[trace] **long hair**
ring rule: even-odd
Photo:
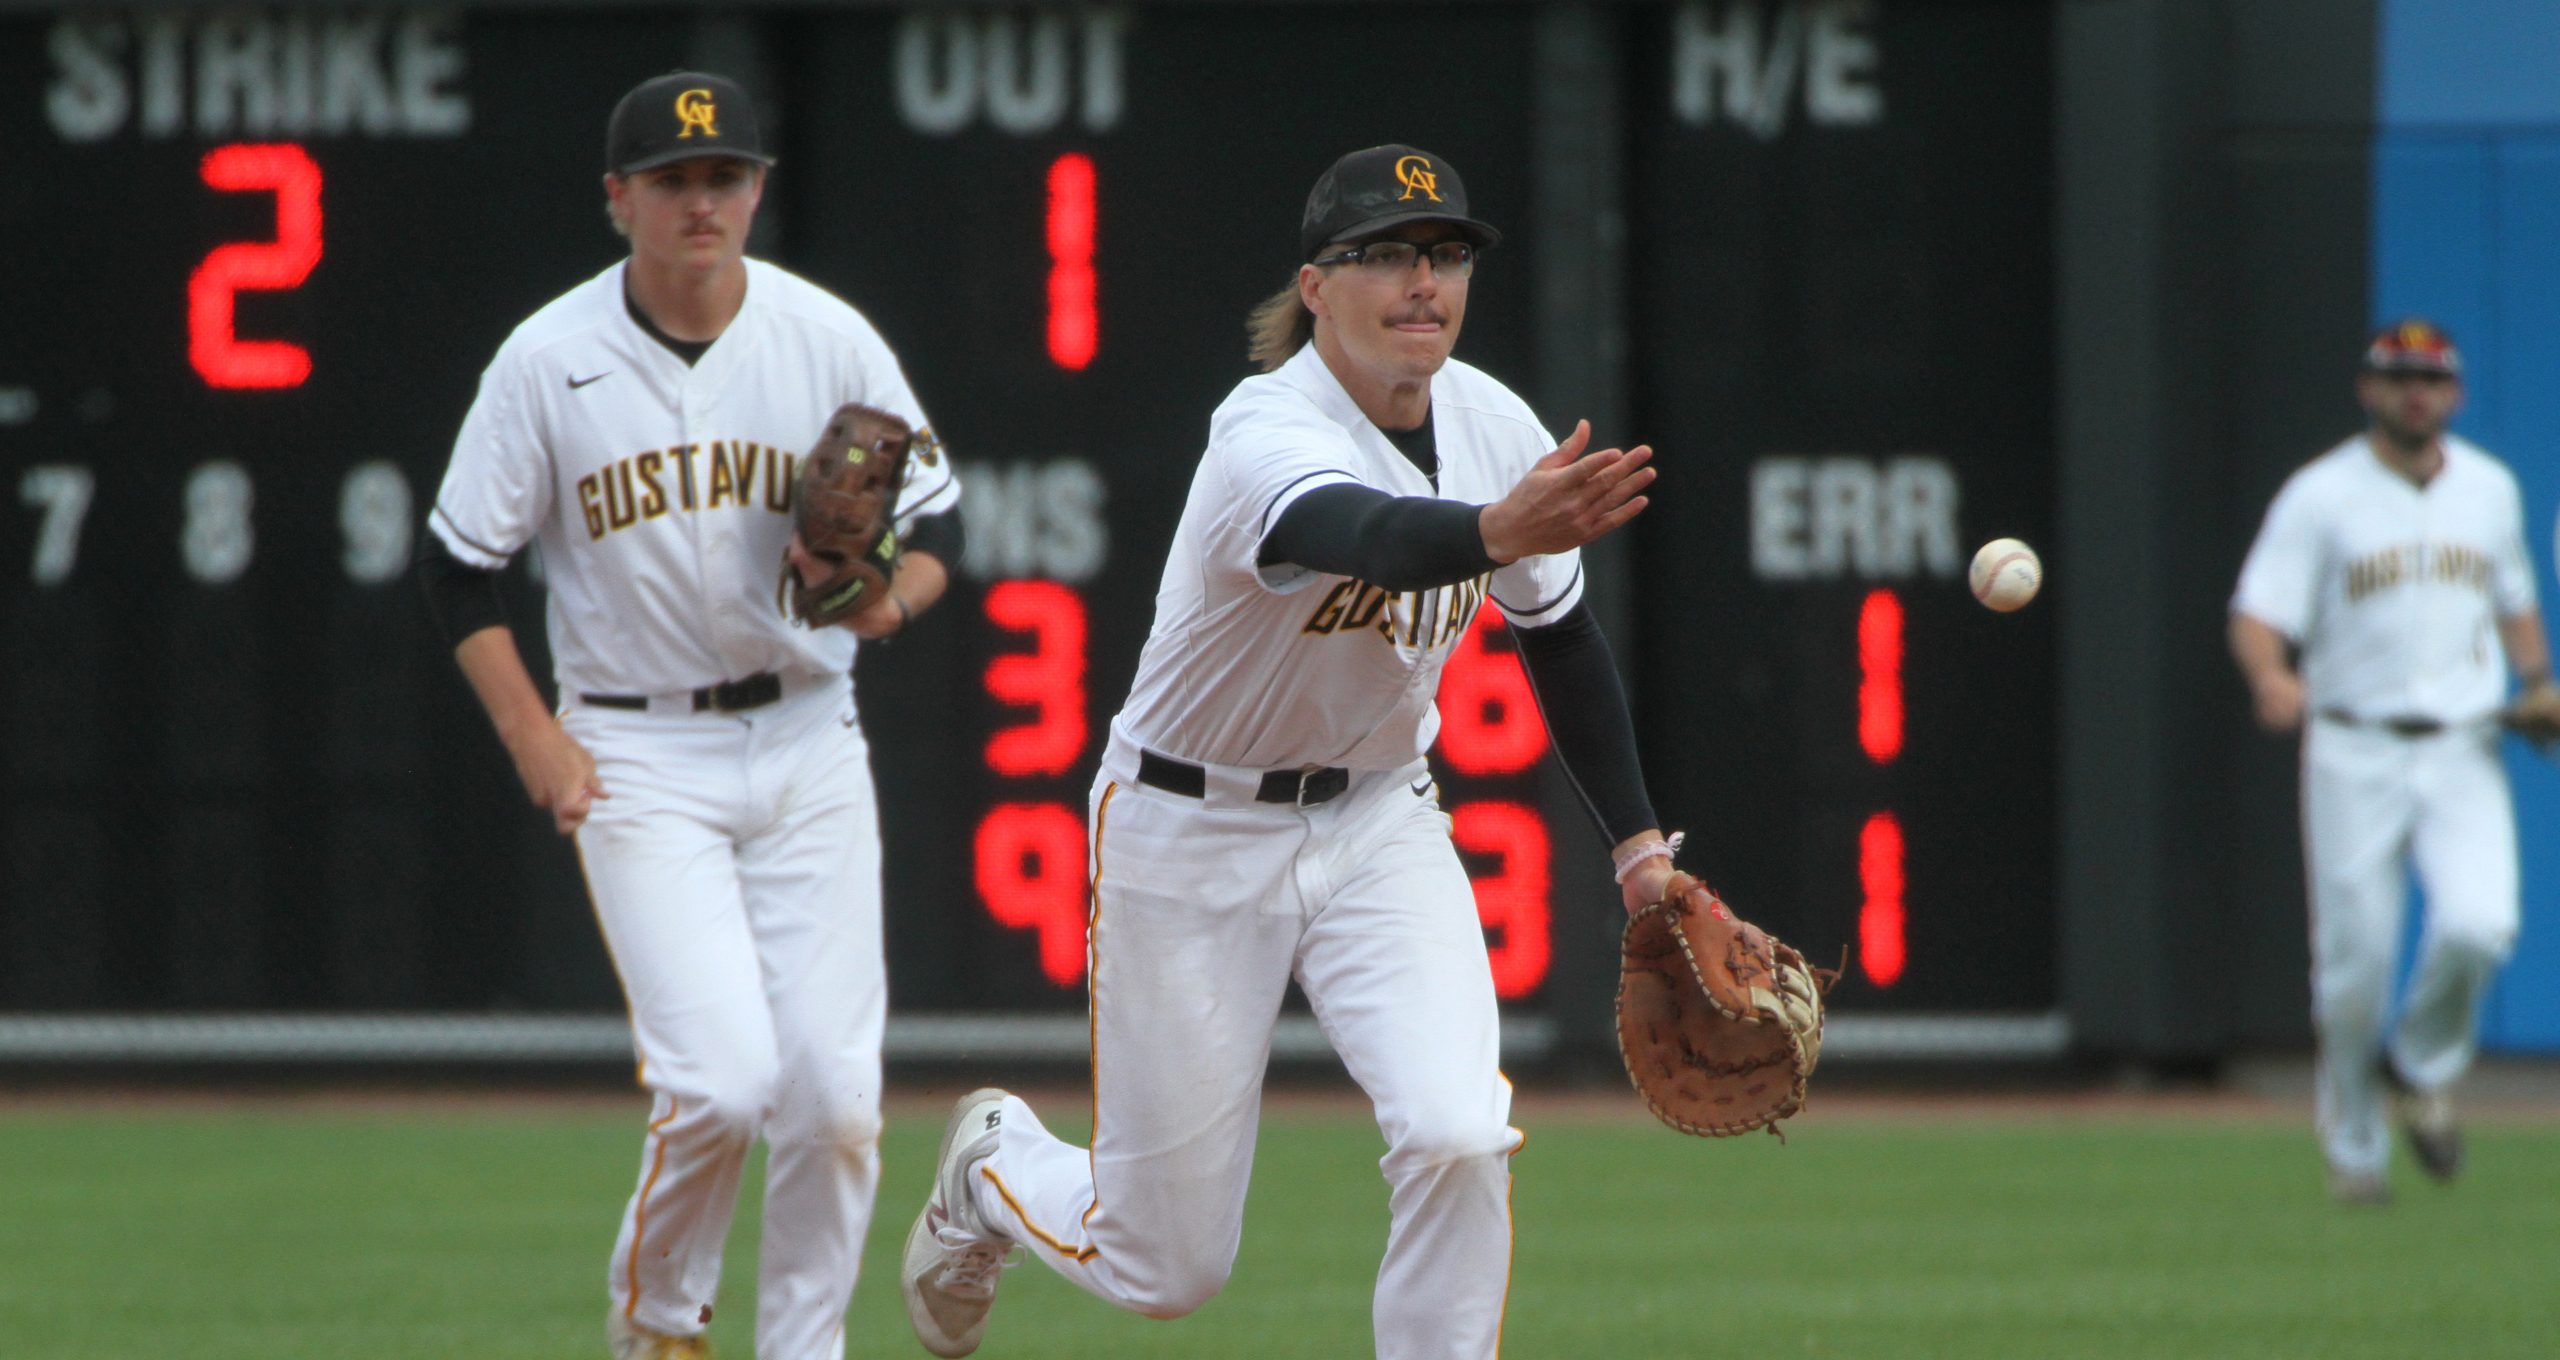
[[[1264,373],[1274,371],[1285,363],[1312,338],[1315,318],[1301,299],[1295,273],[1287,285],[1253,307],[1245,324],[1249,339],[1248,356]]]

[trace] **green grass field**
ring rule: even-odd
[[[2471,1173],[2444,1190],[2399,1167],[2400,1202],[2386,1210],[2342,1210],[2325,1200],[2308,1131],[2289,1119],[1850,1113],[1827,1118],[1818,1103],[1791,1139],[1685,1140],[1639,1117],[1523,1109],[1532,1140],[1515,1164],[1517,1244],[1504,1353],[1510,1357],[1879,1356],[1998,1360],[2032,1357],[2543,1357],[2560,1354],[2560,1130],[2546,1121],[2475,1128]],[[590,1360],[601,1355],[602,1260],[637,1157],[640,1102],[625,1112],[395,1104],[384,1109],[0,1109],[0,1353],[13,1357],[220,1360]],[[1227,1292],[1189,1320],[1153,1323],[1100,1307],[1032,1264],[1008,1274],[983,1357],[1365,1357],[1369,1285],[1387,1226],[1375,1131],[1359,1113],[1274,1113],[1263,1135],[1242,1259]],[[939,1112],[903,1106],[887,1144],[887,1184],[848,1331],[854,1356],[916,1356],[891,1280],[904,1231],[927,1181]],[[743,1212],[714,1338],[732,1360],[750,1355],[753,1206]]]

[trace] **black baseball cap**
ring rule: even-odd
[[[2392,323],[2371,337],[2359,366],[2366,372],[2426,373],[2457,377],[2461,374],[2461,359],[2449,335],[2431,321],[2420,317],[2408,317]]]
[[[713,73],[678,71],[651,78],[628,92],[616,106],[609,120],[606,165],[611,174],[628,175],[684,159],[709,155],[730,156],[770,167],[776,159],[766,151],[754,106],[738,83]]]
[[[1502,239],[1499,230],[1470,216],[1464,183],[1455,167],[1440,157],[1406,144],[1389,144],[1351,152],[1337,159],[1315,182],[1302,217],[1301,258],[1309,261],[1329,242],[1358,240],[1413,221],[1445,221],[1457,226],[1479,247],[1489,247]]]

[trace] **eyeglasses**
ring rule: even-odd
[[[1426,247],[1410,241],[1388,239],[1368,242],[1310,261],[1317,266],[1356,264],[1372,276],[1387,277],[1404,275],[1426,251],[1436,274],[1445,279],[1464,279],[1470,277],[1475,260],[1475,247],[1465,240],[1447,240],[1433,243]]]

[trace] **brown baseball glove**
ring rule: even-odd
[[[2527,688],[2499,713],[2499,720],[2506,728],[2550,753],[2560,744],[2560,684],[2545,682]]]
[[[1822,1041],[1823,995],[1839,974],[1810,967],[1796,950],[1768,936],[1753,942],[1723,902],[1691,875],[1675,873],[1663,900],[1633,915],[1623,935],[1618,1025],[1621,1054],[1637,1090],[1662,1122],[1685,1133],[1718,1137],[1769,1129],[1801,1109]]]
[[[791,613],[812,627],[833,626],[886,594],[900,551],[893,520],[914,433],[904,419],[889,412],[850,402],[835,410],[816,446],[801,460],[792,495],[793,522],[800,544],[810,557],[832,569],[824,579],[810,585],[786,562],[783,569]]]

